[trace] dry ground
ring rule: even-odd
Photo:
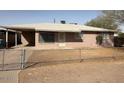
[[[24,70],[19,73],[19,82],[49,82],[47,83],[54,82],[66,82],[64,83],[73,82],[107,82],[107,83],[111,82],[115,83],[116,81],[117,83],[122,82],[120,83],[124,82],[124,60],[112,61],[112,60],[101,62],[99,59],[99,62],[94,61],[90,61],[78,63],[74,63],[58,64],[52,65],[40,66],[36,66],[33,68],[29,68]]]
[[[60,51],[58,50],[42,51],[36,50],[38,51],[33,51],[32,55],[29,58],[29,62],[39,62],[41,63],[24,70],[19,73],[19,82],[124,82],[124,55],[124,49],[115,49],[108,48],[110,49],[100,48],[102,49],[93,50],[95,49],[88,50],[88,49],[81,51],[81,57],[86,59],[88,58],[103,57],[116,56],[116,58],[117,59],[110,58],[106,59],[100,58],[102,59],[96,59],[84,60],[81,64],[79,60],[65,62],[61,64],[54,63],[56,62],[56,61],[59,62],[59,60],[66,59],[64,60],[76,59],[80,58],[80,54],[79,50]],[[121,55],[121,57],[117,57],[117,56]],[[52,62],[54,62],[53,63],[49,63]],[[50,62],[48,62],[49,60]],[[72,63],[69,63],[70,62]]]

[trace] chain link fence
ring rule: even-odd
[[[23,66],[24,62],[23,64],[25,56],[24,55],[24,51],[26,50],[21,50],[7,49],[2,49],[4,50],[0,50],[0,70],[10,70],[19,69],[23,69]]]
[[[84,48],[80,49],[57,49],[41,50],[32,50],[26,49],[28,50],[22,49],[19,50],[15,49],[6,49],[0,50],[0,70],[12,70],[23,69],[39,63],[43,63],[47,64],[52,63],[75,61],[81,62],[85,60],[96,59],[100,59],[100,60],[108,58],[110,58],[114,59],[118,57],[119,58],[124,58],[124,49],[122,48]]]

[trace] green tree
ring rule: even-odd
[[[93,19],[85,24],[85,25],[90,26],[98,27],[103,28],[116,30],[118,27],[118,26],[115,22],[114,20],[107,16],[102,15],[100,16],[99,16],[94,19]]]
[[[101,45],[103,41],[103,36],[102,35],[98,35],[97,37],[96,35],[96,40],[97,44]]]
[[[120,38],[124,38],[124,33],[120,32],[118,34],[119,39]]]
[[[103,10],[102,12],[104,16],[106,16],[110,18],[115,21],[115,22],[119,24],[124,23],[124,10]]]
[[[103,10],[102,12],[101,10],[101,15],[100,16],[95,18],[96,19],[93,19],[90,21],[86,23],[86,25],[98,27],[108,28],[113,29],[117,29],[118,28],[120,24],[124,24],[124,10]]]

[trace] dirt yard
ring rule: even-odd
[[[113,82],[111,83],[120,82],[124,82],[124,50],[122,49],[106,49],[102,48],[104,49],[90,50],[85,50],[81,51],[81,57],[79,50],[74,50],[70,52],[68,51],[58,51],[58,50],[50,52],[46,51],[41,51],[43,52],[37,51],[39,50],[33,52],[31,57],[29,57],[29,62],[40,62],[40,63],[28,68],[24,70],[19,73],[19,82],[48,82],[46,83],[55,82],[61,83],[59,82],[67,83],[72,82],[76,83],[77,82],[107,82],[105,83]],[[97,59],[83,60],[80,64],[80,60],[60,62],[62,63],[60,64],[53,61],[56,60],[59,62],[60,59],[70,59],[74,58],[78,59],[80,57],[85,58],[85,59],[97,57],[106,57],[104,58],[106,59],[102,58]],[[116,58],[111,58],[111,56],[116,56]],[[120,55],[121,55],[121,57],[117,57]],[[109,57],[110,55],[110,58],[105,58],[108,57]],[[54,63],[49,63],[52,62]]]
[[[98,83],[103,82],[108,83],[112,82],[113,83],[124,83],[124,60],[112,61],[112,60],[101,62],[99,59],[99,62],[94,61],[88,62],[75,63],[57,64],[56,65],[36,66],[33,68],[29,68],[24,70],[19,73],[19,82],[36,82],[41,83],[39,82],[44,82],[51,83],[49,82],[57,83],[55,82],[61,83],[59,82],[66,83],[72,82],[76,83],[79,82],[83,82],[90,83],[88,82]]]
[[[47,83],[54,82],[61,82],[65,83],[72,82],[76,83],[77,82],[113,82],[111,83],[119,82],[123,82],[124,84],[124,48],[109,48],[85,49],[83,48],[80,52],[80,49],[74,49],[50,50],[26,50],[26,54],[25,61],[27,65],[25,66],[31,66],[17,73],[11,74],[11,72],[7,71],[7,73],[1,72],[0,80],[8,80],[7,82],[15,80],[21,82],[39,82],[37,83],[44,82],[49,82]],[[21,52],[17,50],[8,51],[5,53],[6,57],[4,62],[7,64],[11,64],[13,65],[7,65],[6,67],[4,66],[5,69],[19,68],[20,68],[20,66],[14,65],[13,64],[13,63],[17,62],[20,63],[20,54]],[[3,52],[1,50],[0,55],[0,59],[1,61],[3,57],[2,56]],[[11,78],[6,78],[4,77],[9,77],[11,76],[15,76]]]

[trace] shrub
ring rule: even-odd
[[[120,38],[124,38],[124,33],[120,32],[118,34],[119,39]]]
[[[124,44],[124,37],[121,37],[117,36],[119,37],[114,37],[114,46],[117,47],[122,47]]]
[[[103,40],[103,36],[102,35],[98,35],[97,37],[96,35],[96,40],[97,44],[101,45]]]

